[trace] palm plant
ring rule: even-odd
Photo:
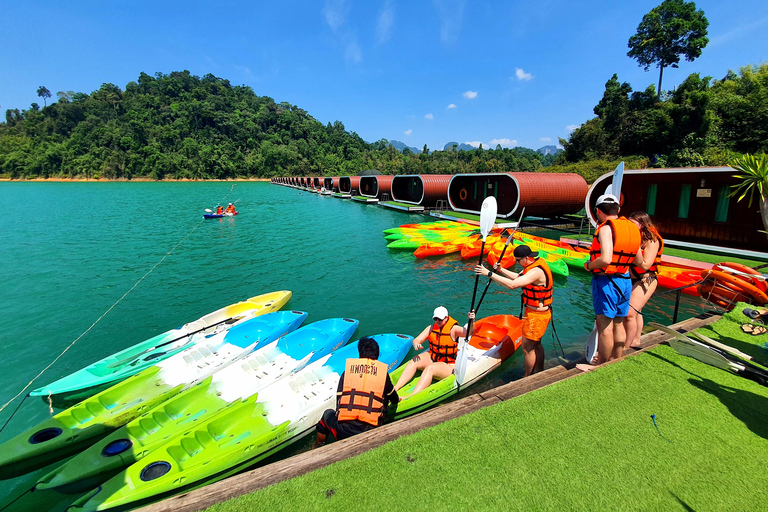
[[[731,161],[730,166],[740,173],[733,175],[736,178],[742,180],[742,182],[732,186],[733,190],[729,196],[734,196],[738,195],[737,202],[749,195],[749,201],[748,206],[752,207],[752,203],[756,194],[759,196],[759,207],[764,228],[768,231],[768,155],[765,154],[755,155],[746,154]]]

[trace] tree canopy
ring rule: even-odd
[[[181,71],[151,76],[143,72],[123,89],[108,82],[89,94],[70,91],[57,93],[58,101],[41,109],[35,104],[26,110],[8,109],[0,129],[0,172],[11,177],[95,177],[129,179],[136,177],[186,179],[266,178],[291,175],[301,176],[354,175],[365,169],[376,169],[386,174],[535,171],[542,167],[543,157],[532,150],[522,148],[481,151],[439,151],[404,154],[392,147],[386,139],[368,143],[355,133],[346,130],[343,122],[321,123],[297,106],[256,95],[249,86],[234,86],[227,80],[210,74],[200,77]],[[38,91],[42,98],[50,97],[50,92],[42,86]]]
[[[647,70],[655,63],[659,69],[658,93],[662,91],[662,75],[665,67],[677,68],[681,55],[689,62],[700,56],[703,48],[708,44],[707,31],[709,23],[702,10],[697,11],[694,1],[676,0],[665,0],[644,16],[637,29],[637,33],[630,38],[628,44],[630,50],[627,55],[637,60],[640,66]]]

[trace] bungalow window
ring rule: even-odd
[[[690,201],[691,197],[691,192],[692,186],[689,184],[682,184],[679,204],[678,211],[678,218],[683,219],[687,219],[689,214]]]
[[[646,208],[646,213],[651,216],[655,215],[656,202],[657,198],[658,184],[650,184],[648,187],[647,201]]]
[[[730,187],[726,185],[720,188],[718,193],[716,210],[715,215],[715,222],[727,222],[728,216],[729,206],[729,202]]]

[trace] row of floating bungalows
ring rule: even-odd
[[[452,175],[380,175],[313,178],[291,177],[272,178],[271,182],[288,186],[318,189],[322,187],[329,191],[372,198],[425,207],[433,207],[444,200],[452,210],[478,215],[483,200],[490,195],[496,196],[498,204],[498,217],[507,218],[526,207],[526,216],[547,217],[579,212],[583,207],[589,186],[580,175],[571,173],[523,173],[458,174]]]
[[[526,207],[525,216],[548,217],[579,212],[583,207],[591,223],[595,226],[594,206],[598,197],[604,193],[614,177],[612,171],[596,180],[590,187],[580,175],[568,173],[494,173],[483,174],[316,177],[287,177],[273,178],[272,183],[314,189],[324,188],[330,191],[429,207],[446,200],[454,211],[478,214],[483,200],[489,195],[497,197],[499,217],[509,218]],[[635,211],[646,211],[651,215],[660,234],[667,240],[764,252],[768,250],[768,239],[765,235],[758,204],[749,205],[747,200],[739,201],[729,194],[740,181],[731,167],[711,167],[707,168],[683,168],[624,170],[621,196],[622,214],[627,215]]]

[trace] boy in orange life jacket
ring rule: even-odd
[[[592,285],[593,305],[595,312],[598,337],[598,364],[621,357],[626,337],[626,333],[623,322],[628,313],[632,285],[629,274],[630,265],[641,265],[643,261],[641,249],[641,235],[637,226],[625,218],[618,216],[620,209],[619,201],[614,195],[605,194],[597,198],[595,214],[599,223],[596,231],[590,252],[590,259],[584,265],[585,269],[593,273]],[[576,365],[584,371],[592,368],[588,365]]]
[[[458,338],[471,336],[474,326],[472,325],[469,332],[448,314],[448,310],[442,306],[438,306],[433,313],[433,323],[425,328],[413,341],[414,350],[418,351],[422,349],[425,341],[429,342],[429,350],[416,355],[405,367],[395,387],[396,391],[406,385],[414,376],[417,370],[422,370],[419,380],[410,395],[400,397],[404,399],[425,389],[432,383],[433,378],[442,379],[446,378],[453,373],[458,351]],[[475,316],[474,312],[469,312],[468,318],[473,320]]]
[[[216,213],[218,215],[222,215],[223,213],[223,209],[221,205],[217,206]]]
[[[522,272],[516,273],[499,267],[498,263],[493,267],[501,273],[496,274],[481,265],[476,266],[474,270],[477,275],[486,275],[495,281],[511,290],[518,288],[522,288],[523,293],[521,298],[525,307],[523,323],[523,339],[522,344],[524,355],[525,377],[543,370],[544,358],[544,351],[541,341],[552,318],[551,306],[553,295],[553,280],[551,271],[545,261],[538,257],[538,252],[533,252],[527,245],[519,245],[514,250],[515,261],[523,267]]]
[[[399,399],[387,371],[387,364],[377,361],[379,354],[378,342],[369,337],[363,337],[358,343],[359,359],[347,359],[346,367],[340,378],[337,394],[337,410],[327,409],[317,425],[317,436],[313,447],[318,447],[324,444],[329,433],[338,440],[344,439],[369,430],[381,425],[390,403],[397,404]]]

